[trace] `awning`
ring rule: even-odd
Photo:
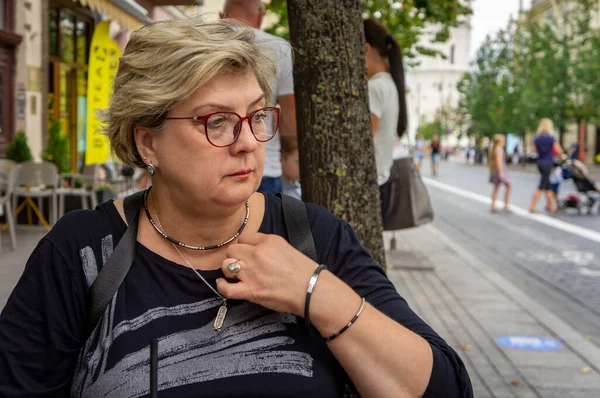
[[[143,26],[146,22],[147,18],[147,11],[131,0],[78,0],[82,5],[87,6],[94,11],[102,15],[104,19],[110,19],[115,20],[125,29],[135,30]]]

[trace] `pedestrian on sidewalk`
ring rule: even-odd
[[[437,176],[438,175],[440,159],[442,149],[438,134],[433,134],[431,142],[429,148],[431,156],[432,166],[432,176]]]
[[[551,173],[550,177],[551,191],[553,195],[554,204],[556,209],[560,208],[559,207],[559,193],[560,185],[564,182],[563,167],[561,164],[556,164]]]
[[[393,163],[393,153],[397,138],[402,137],[407,128],[407,117],[405,97],[403,59],[399,45],[384,25],[374,19],[366,19],[364,23],[366,63],[368,80],[369,102],[377,172],[377,177],[380,193],[382,216],[385,214],[390,202],[390,185],[388,181]]]
[[[553,121],[547,118],[542,118],[538,127],[538,135],[535,139],[531,152],[539,154],[536,161],[540,175],[540,182],[532,197],[531,203],[529,209],[530,213],[537,213],[536,206],[542,193],[545,192],[546,202],[546,210],[553,215],[556,211],[554,196],[551,190],[550,175],[554,167],[554,159],[553,152],[561,156],[564,154],[562,149],[552,134],[554,131]]]
[[[415,142],[415,166],[418,172],[419,171],[420,171],[425,154],[426,146],[427,148],[427,143],[424,138],[423,135],[419,134]]]
[[[509,202],[512,184],[508,172],[505,153],[506,137],[502,134],[496,134],[494,137],[489,149],[489,162],[490,176],[489,180],[493,185],[493,189],[491,197],[491,213],[497,213],[495,206],[496,199],[501,185],[505,185],[504,206],[504,210],[509,212]]]
[[[280,197],[256,192],[262,175],[266,142],[276,134],[280,111],[272,105],[270,84],[276,73],[276,64],[251,30],[225,20],[210,22],[189,18],[146,25],[133,33],[118,66],[110,103],[102,122],[114,153],[128,166],[145,168],[152,177],[152,187],[126,200],[107,201],[93,210],[70,211],[37,245],[0,316],[0,397],[124,397],[149,395],[151,380],[159,380],[160,397],[287,397],[343,397],[345,386],[351,384],[362,397],[473,397],[467,370],[457,353],[411,310],[384,272],[363,247],[349,224],[317,205],[299,203],[306,212],[308,226],[286,224]],[[108,292],[109,302],[98,312],[87,306],[95,282],[119,279],[118,270],[128,270],[115,292]],[[312,235],[316,262],[293,247],[286,240],[289,228]],[[127,254],[113,258],[116,243]]]
[[[231,18],[249,27],[253,28],[258,42],[265,46],[274,56],[277,63],[277,74],[272,83],[273,101],[280,106],[280,118],[279,133],[266,144],[265,165],[263,177],[257,191],[275,194],[282,192],[282,169],[280,161],[280,152],[281,148],[280,137],[287,136],[297,139],[293,71],[292,50],[290,44],[285,40],[260,30],[266,10],[261,0],[226,0],[220,18]]]

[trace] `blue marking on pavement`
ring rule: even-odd
[[[509,335],[507,336],[503,336],[496,338],[497,344],[509,348],[534,351],[546,351],[557,350],[563,347],[559,341],[549,338],[533,336],[513,336]]]

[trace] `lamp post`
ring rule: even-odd
[[[419,133],[420,126],[421,122],[421,83],[417,83],[417,120],[415,134],[413,141],[416,142],[416,138]]]
[[[438,83],[434,83],[434,87],[437,87],[440,93],[440,124],[443,130],[444,123],[443,125],[444,102],[444,97],[443,92],[444,80],[443,80]]]

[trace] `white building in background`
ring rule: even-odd
[[[200,8],[200,14],[205,18],[210,20],[219,18],[219,13],[223,11],[224,3],[225,5],[225,0],[204,0]]]
[[[470,62],[471,36],[471,25],[470,19],[460,27],[451,29],[449,40],[444,43],[431,43],[436,28],[432,27],[429,33],[422,36],[419,45],[438,50],[447,58],[420,56],[416,59],[418,66],[407,69],[407,96],[408,126],[409,136],[413,140],[420,124],[433,121],[442,107],[448,107],[457,108],[460,94],[457,89],[457,84],[466,72],[471,70]],[[454,132],[445,138],[448,145],[456,145],[458,132]]]

